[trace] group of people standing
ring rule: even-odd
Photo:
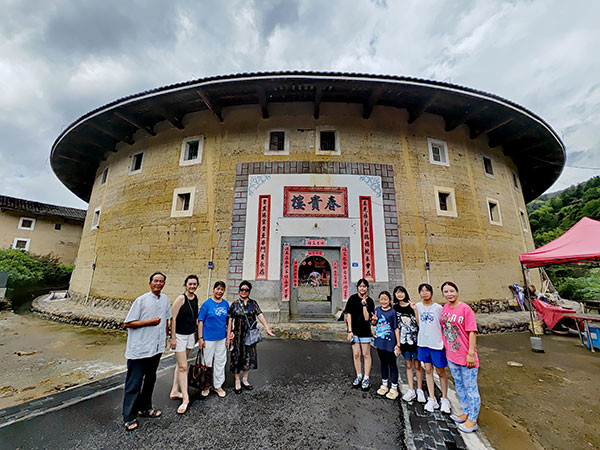
[[[372,363],[370,349],[372,335],[371,326],[375,326],[375,336],[373,343],[380,360],[382,381],[377,393],[393,400],[399,396],[397,358],[400,354],[405,361],[408,389],[401,398],[406,401],[416,400],[425,404],[424,409],[429,412],[439,409],[450,416],[457,423],[460,430],[467,433],[478,430],[477,420],[481,403],[477,382],[479,363],[476,346],[477,325],[474,312],[468,305],[458,300],[459,289],[452,281],[444,282],[441,287],[442,294],[447,302],[443,307],[433,300],[433,287],[425,282],[417,288],[422,301],[416,304],[412,302],[406,288],[397,285],[392,294],[383,290],[379,295],[379,306],[375,307],[374,301],[368,295],[369,285],[368,280],[362,279],[357,282],[357,293],[350,296],[346,305],[348,339],[351,344],[356,377],[352,383],[353,387],[367,390],[371,387],[370,374]],[[447,396],[448,382],[445,367],[450,368],[463,413],[458,415],[452,414]],[[435,396],[434,368],[439,378],[441,397],[439,404]],[[428,396],[426,400],[422,387],[422,364],[424,365]],[[413,370],[416,376],[417,390],[414,385]]]
[[[167,277],[159,271],[150,276],[150,291],[135,300],[125,320],[124,326],[128,331],[126,355],[127,367],[123,405],[124,428],[129,432],[138,428],[137,417],[158,418],[162,412],[152,406],[152,394],[156,378],[156,373],[169,331],[169,325],[171,329],[170,348],[175,352],[176,364],[170,398],[174,400],[182,399],[176,413],[185,414],[190,402],[188,387],[188,359],[190,350],[197,344],[203,353],[203,364],[213,368],[213,390],[221,399],[227,395],[223,388],[228,349],[230,353],[230,369],[235,378],[234,393],[239,394],[244,390],[253,390],[248,378],[250,369],[257,369],[257,355],[256,344],[246,345],[246,337],[250,329],[256,329],[258,322],[262,323],[268,335],[274,336],[257,302],[250,298],[252,283],[245,281],[240,282],[238,298],[230,304],[224,298],[226,284],[218,280],[213,287],[213,294],[200,307],[196,293],[199,282],[196,275],[188,275],[184,282],[185,292],[177,297],[172,306],[167,296],[161,293]],[[210,395],[210,389],[201,390],[202,398]]]

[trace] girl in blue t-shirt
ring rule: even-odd
[[[399,344],[400,338],[396,314],[392,307],[391,294],[386,291],[382,291],[379,295],[380,306],[376,308],[372,322],[376,328],[374,342],[381,364],[382,383],[377,393],[393,400],[398,397],[398,372],[396,364],[396,350],[399,354],[400,349]],[[388,387],[391,381],[391,388]]]

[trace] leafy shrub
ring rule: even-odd
[[[562,297],[567,299],[580,300],[600,299],[600,268],[589,269],[587,276],[573,278],[575,277],[568,277],[564,278],[557,289]]]
[[[7,249],[0,249],[0,272],[8,272],[8,287],[14,289],[35,286],[67,283],[72,271],[72,267],[59,264],[57,259],[49,255],[45,256],[37,256],[19,250]]]

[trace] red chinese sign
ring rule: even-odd
[[[347,187],[321,187],[299,186],[284,186],[284,202],[283,215],[287,217],[348,217],[347,191]]]
[[[282,255],[282,301],[289,301],[290,297],[290,255],[291,253],[289,245],[284,245]]]
[[[293,282],[293,287],[296,288],[298,287],[298,261],[294,259],[292,268],[293,272],[293,278],[292,276]]]
[[[268,277],[268,261],[269,245],[270,223],[270,203],[271,199],[270,195],[260,195],[259,200],[257,242],[256,263],[256,280],[266,280]]]
[[[349,272],[349,261],[348,246],[341,246],[341,258],[342,280],[342,300],[344,301],[348,300],[349,296],[349,281],[350,277]]]
[[[338,279],[339,275],[338,261],[336,259],[332,264],[332,272],[333,288],[336,289],[339,287]]]
[[[307,256],[321,256],[321,258],[324,254],[325,253],[321,250],[308,250],[307,252]]]
[[[304,245],[311,247],[322,247],[326,245],[326,240],[324,239],[306,239],[306,244]]]
[[[362,253],[363,277],[368,281],[375,281],[373,245],[372,217],[371,204],[371,197],[366,196],[362,196],[359,198],[360,206],[360,218],[361,222],[360,227],[361,233]]]

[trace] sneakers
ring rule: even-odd
[[[439,405],[436,399],[429,397],[426,404],[425,405],[424,409],[429,412],[433,412],[435,409],[439,408]]]
[[[417,395],[416,394],[414,390],[410,389],[402,396],[402,398],[403,400],[409,402],[416,398]]]
[[[368,377],[364,377],[361,384],[361,388],[363,391],[367,391],[370,389],[371,385],[370,381]]]
[[[470,433],[474,432],[478,430],[478,425],[476,424],[471,428],[469,428],[463,425],[464,424],[459,424],[458,427],[459,430],[465,433]]]
[[[386,394],[386,398],[393,400],[395,400],[398,396],[399,394],[398,389],[391,388],[393,389],[388,390],[390,391]]]
[[[377,394],[383,396],[387,394],[389,389],[387,385],[382,384],[378,390],[377,389]]]
[[[417,402],[421,403],[425,403],[426,401],[425,394],[424,396],[424,391],[421,389],[417,389],[416,393],[417,395]]]
[[[440,402],[440,410],[442,413],[449,414],[451,413],[450,403],[447,398],[442,398]]]
[[[462,424],[462,423],[466,422],[466,419],[464,419],[456,415],[452,414],[450,415],[450,419],[454,421],[454,422],[458,424]]]
[[[362,374],[358,374],[352,383],[352,387],[355,388],[359,388],[361,385],[363,378]]]

